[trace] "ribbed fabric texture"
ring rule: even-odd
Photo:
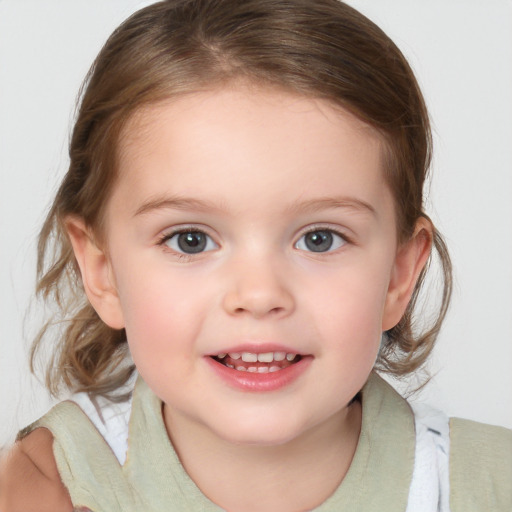
[[[502,427],[485,425],[480,423],[455,418],[450,421],[450,476],[451,498],[451,512],[512,512],[512,431]]]

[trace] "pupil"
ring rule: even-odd
[[[202,252],[206,246],[206,238],[204,234],[200,232],[188,232],[186,233],[181,233],[178,237],[178,244],[180,248],[183,252],[191,254],[196,253]]]
[[[324,252],[330,249],[332,245],[333,241],[333,237],[331,232],[327,231],[315,231],[307,234],[305,240],[306,245],[308,249],[314,252]]]

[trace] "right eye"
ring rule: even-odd
[[[161,243],[167,246],[171,249],[179,253],[188,254],[196,254],[213,250],[218,248],[218,245],[213,241],[209,235],[201,231],[193,230],[188,230],[186,231],[179,231],[165,237],[164,238]]]

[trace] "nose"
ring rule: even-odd
[[[288,286],[288,280],[284,272],[278,265],[272,256],[256,258],[241,259],[231,264],[229,268],[228,287],[223,298],[223,306],[226,312],[231,315],[249,315],[255,318],[263,318],[269,316],[279,318],[288,316],[295,309],[295,300]]]

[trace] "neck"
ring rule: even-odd
[[[332,417],[326,422],[311,429],[289,442],[275,446],[243,445],[231,443],[214,435],[202,425],[192,424],[179,416],[171,414],[168,410],[164,412],[168,434],[186,471],[202,492],[212,501],[227,511],[262,512],[293,512],[312,509],[320,505],[336,490],[350,467],[359,437],[361,422],[361,404],[356,401]]]

